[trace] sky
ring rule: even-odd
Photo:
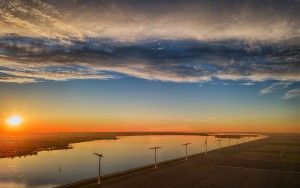
[[[240,131],[263,132],[300,132],[300,0],[254,0],[250,1],[242,0],[151,0],[147,1],[131,0],[75,0],[71,1],[49,0],[14,0],[10,1],[0,0],[0,132],[20,131],[25,132],[106,131],[218,131],[233,132]],[[6,126],[5,120],[10,116],[18,114],[24,121],[18,128]]]

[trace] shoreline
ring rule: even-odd
[[[0,149],[0,158],[8,158],[23,157],[35,155],[42,151],[65,150],[71,149],[73,148],[72,144],[74,144],[99,140],[115,140],[119,137],[128,136],[187,136],[213,136],[217,137],[221,136],[228,138],[237,139],[241,138],[245,135],[250,136],[250,134],[230,134],[222,135],[214,133],[206,133],[176,132],[102,132],[86,133],[49,133],[30,135],[4,136],[2,142]],[[252,138],[258,136],[258,134],[252,135]]]
[[[43,137],[45,135],[34,136],[29,138],[25,137],[9,137],[3,138],[0,149],[0,158],[11,158],[20,157],[18,158],[35,155],[42,151],[67,150],[73,148],[72,144],[100,140],[114,140],[119,139],[115,136],[88,136],[84,137],[72,136],[67,137],[59,136],[54,136],[50,135]]]

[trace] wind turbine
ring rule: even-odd
[[[58,171],[60,175],[61,172],[61,166],[59,164]]]
[[[103,158],[103,155],[102,154],[94,153],[93,152],[94,155],[98,156],[99,160],[99,164],[98,173],[98,184],[100,184],[101,168],[101,158]]]
[[[207,144],[208,146],[207,135],[206,137],[204,145],[205,143],[205,152],[207,156]]]
[[[161,147],[153,147],[151,148],[147,148],[150,149],[154,150],[155,159],[154,164],[155,169],[157,169],[157,149],[163,148]]]
[[[186,155],[185,159],[186,158],[187,161],[188,159],[188,153],[187,155],[188,151],[188,148],[187,150],[188,145],[192,144],[190,143],[184,143],[186,144],[182,144],[182,146],[185,146]]]
[[[220,139],[217,140],[217,141],[219,144],[219,152],[221,149],[221,144],[220,144],[222,140]]]

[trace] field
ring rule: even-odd
[[[179,159],[166,162],[160,164],[157,170],[153,169],[153,165],[120,173],[109,175],[102,177],[101,188],[122,188],[127,187],[134,188],[147,187],[151,188],[156,187],[176,187],[180,188],[187,187],[218,187],[222,188],[233,187],[253,188],[276,187],[292,188],[300,187],[300,135],[270,135],[264,139],[222,149],[221,151],[215,151],[209,152],[207,156],[202,154],[191,156],[189,160]],[[61,187],[71,187],[92,188],[99,187],[96,183],[96,177],[91,179],[63,186]]]

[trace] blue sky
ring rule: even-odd
[[[184,127],[190,127],[186,130],[199,131],[212,131],[219,128],[219,121],[223,121],[222,128],[228,127],[228,131],[232,130],[232,124],[237,124],[242,127],[247,125],[243,124],[265,124],[267,130],[280,126],[273,122],[274,120],[287,124],[282,126],[289,130],[298,126],[294,121],[298,121],[299,107],[299,98],[283,99],[282,97],[287,90],[300,86],[294,83],[289,89],[285,88],[262,96],[259,91],[273,84],[265,82],[249,86],[242,85],[243,82],[223,81],[218,80],[205,83],[176,83],[170,82],[152,81],[136,78],[123,76],[122,78],[110,80],[88,80],[61,82],[49,81],[40,83],[20,84],[2,84],[1,91],[2,106],[4,105],[6,111],[14,112],[16,108],[20,111],[25,111],[25,114],[36,114],[40,117],[39,121],[46,122],[52,122],[56,117],[61,121],[66,120],[83,121],[88,119],[92,119],[96,125],[91,126],[91,128],[101,128],[101,120],[106,119],[108,122],[115,121],[126,124],[126,129],[121,126],[115,129],[126,130],[151,130],[155,127],[165,126],[158,123],[150,123],[136,127],[131,129],[127,127],[128,122],[148,122],[158,118],[161,124],[168,122],[178,122]],[[256,127],[248,130],[255,131],[262,131]],[[168,125],[164,125],[172,130],[177,129]],[[13,102],[7,102],[13,99]]]

